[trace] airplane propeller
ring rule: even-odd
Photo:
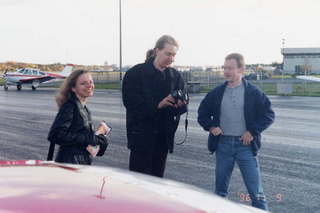
[[[6,72],[7,74],[8,70],[4,70],[6,71],[3,73],[3,78],[6,77]]]

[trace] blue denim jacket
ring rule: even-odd
[[[242,79],[245,87],[244,102],[244,110],[246,126],[247,130],[251,133],[254,138],[251,144],[253,152],[256,156],[261,146],[261,133],[273,123],[275,116],[275,114],[271,107],[270,101],[266,95],[260,90],[255,86],[248,82],[244,79]],[[227,85],[227,81],[225,83],[215,88],[207,94],[200,104],[198,111],[198,123],[202,126],[204,130],[208,131],[212,127],[216,127],[220,126],[220,114],[221,104],[224,92]],[[219,139],[219,136],[213,136],[211,133],[208,139],[210,144],[208,144],[208,148],[211,153],[213,153],[217,147]]]

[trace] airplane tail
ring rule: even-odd
[[[68,77],[70,74],[74,66],[73,64],[67,64],[64,68],[59,74],[65,77]]]

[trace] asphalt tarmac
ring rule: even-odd
[[[262,135],[263,146],[259,155],[264,189],[272,212],[309,213],[320,213],[320,101],[319,97],[286,97],[270,96],[276,115],[276,122]],[[54,101],[55,89],[47,88],[39,88],[36,92],[24,87],[21,92],[12,87],[7,91],[0,90],[0,160],[40,159],[45,161],[49,144],[46,138],[52,122],[58,110]],[[165,177],[190,184],[212,191],[214,186],[214,174],[215,156],[209,154],[206,147],[207,133],[203,131],[196,121],[197,111],[200,102],[205,94],[192,94],[189,109],[189,117],[188,138],[186,143],[175,147],[175,153],[168,156],[168,160]],[[112,142],[104,157],[94,159],[93,165],[108,166],[127,169],[129,153],[126,147],[125,112],[121,99],[121,95],[118,91],[104,90],[98,90],[89,101],[88,105],[93,114],[93,118],[96,125],[100,120],[104,120],[113,127],[112,136]],[[247,197],[247,193],[239,170],[236,165],[231,179],[229,199],[239,203],[250,204]],[[176,136],[177,143],[183,139],[184,133],[183,123],[182,121]],[[181,116],[184,122],[185,116]]]

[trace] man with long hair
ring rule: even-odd
[[[179,72],[170,66],[174,61],[178,48],[178,44],[174,38],[165,34],[157,41],[154,49],[148,53],[146,62],[132,67],[126,74],[123,81],[122,94],[123,92],[123,102],[126,108],[126,120],[128,147],[130,150],[130,155],[129,170],[139,172],[163,178],[168,151],[173,153],[174,137],[179,121],[179,115],[186,111],[186,103],[182,101],[177,101],[171,94],[172,91],[184,89],[184,83]]]

